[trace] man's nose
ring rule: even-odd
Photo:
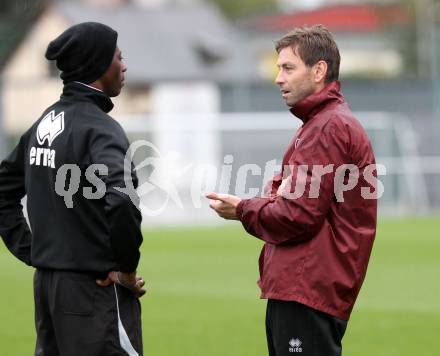
[[[280,70],[277,75],[275,79],[275,83],[278,85],[282,85],[285,81],[284,76],[281,70]]]

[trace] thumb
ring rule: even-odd
[[[110,278],[106,278],[105,280],[96,280],[96,282],[99,286],[104,287],[106,287],[113,283],[112,282]]]

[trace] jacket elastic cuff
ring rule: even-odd
[[[132,273],[137,271],[137,264],[133,265],[135,264],[129,263],[131,264],[126,263],[124,264],[118,264],[117,267],[117,271],[125,273]]]
[[[244,204],[248,199],[244,199],[240,201],[236,208],[236,213],[237,217],[241,222],[242,220],[243,214]]]

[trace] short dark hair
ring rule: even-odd
[[[299,56],[308,67],[311,67],[321,60],[325,61],[328,66],[325,82],[328,83],[338,80],[339,76],[340,58],[339,50],[335,41],[328,29],[321,25],[316,25],[309,27],[298,27],[289,32],[276,42],[275,48],[278,53],[283,49],[290,46],[293,50],[297,50]]]

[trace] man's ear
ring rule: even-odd
[[[326,78],[328,67],[327,63],[323,60],[320,60],[315,64],[313,68],[314,76],[314,80],[316,84],[323,83],[324,83]]]

